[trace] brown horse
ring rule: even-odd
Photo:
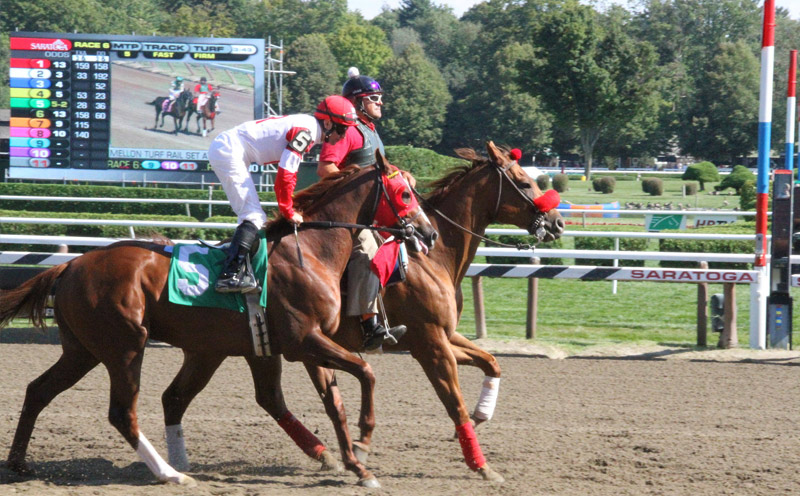
[[[175,470],[160,457],[138,428],[136,408],[142,362],[147,338],[163,341],[192,353],[244,356],[270,377],[256,378],[272,385],[267,401],[278,407],[274,412],[282,427],[296,440],[312,437],[286,409],[280,388],[280,353],[290,361],[302,361],[306,367],[331,367],[353,374],[361,384],[363,402],[370,405],[375,378],[369,365],[329,339],[338,327],[340,302],[339,283],[352,250],[354,232],[351,223],[388,225],[400,223],[406,232],[411,225],[431,247],[437,235],[413,197],[410,187],[397,173],[387,174],[391,167],[378,152],[376,167],[348,169],[296,195],[295,204],[309,222],[337,221],[348,225],[328,230],[306,230],[294,237],[289,223],[282,219],[267,224],[269,258],[268,285],[271,289],[267,314],[274,357],[256,360],[245,312],[170,304],[166,287],[171,258],[163,244],[134,241],[113,244],[52,268],[13,290],[0,292],[0,328],[18,315],[30,316],[35,325],[43,326],[46,299],[55,286],[55,316],[59,329],[63,352],[58,362],[29,385],[8,460],[9,469],[26,471],[25,456],[37,416],[55,396],[72,386],[100,362],[106,367],[111,381],[109,419],[161,482],[193,483],[191,478]],[[341,441],[344,465],[359,476],[361,485],[378,486],[376,478],[355,458],[349,437]],[[307,448],[325,458],[318,446]],[[303,260],[297,256],[302,247]]]
[[[463,426],[469,422],[469,416],[462,397],[455,363],[477,366],[483,370],[495,392],[500,375],[500,369],[495,358],[455,331],[462,307],[461,283],[481,241],[475,234],[482,235],[489,224],[495,222],[514,224],[533,233],[540,227],[545,230],[543,240],[550,241],[560,237],[564,229],[564,221],[554,208],[543,216],[529,199],[543,195],[534,182],[490,142],[487,147],[491,159],[487,160],[468,150],[459,151],[459,155],[472,161],[471,166],[460,169],[435,183],[435,190],[425,203],[427,212],[442,234],[439,246],[427,256],[411,255],[407,282],[389,287],[385,293],[386,307],[391,323],[408,325],[408,332],[392,350],[409,350],[423,368],[456,426]],[[185,449],[181,421],[190,402],[207,384],[225,357],[221,354],[185,352],[183,366],[162,397],[171,463],[187,469],[189,464]],[[324,401],[339,438],[346,436],[347,428],[340,394],[332,371],[313,366],[307,370]],[[272,415],[275,407],[269,403],[271,385],[262,383],[267,375],[262,362],[248,361],[255,381],[257,402]],[[369,408],[362,405],[361,437],[354,448],[360,460],[365,463],[374,427]],[[467,440],[464,454],[468,464],[487,479],[502,480],[486,463],[477,465],[482,456],[476,441]],[[359,339],[358,324],[355,318],[344,318],[334,339],[348,349],[358,349]],[[492,403],[488,408],[476,409],[476,423],[491,417]]]
[[[197,133],[205,137],[208,133],[207,123],[210,122],[211,126],[210,130],[213,131],[215,128],[215,118],[218,111],[217,110],[218,102],[220,98],[220,92],[215,91],[210,94],[208,98],[202,106],[196,109],[197,115],[196,119],[197,125]],[[191,110],[187,116],[186,124],[186,128],[188,131],[189,119],[194,108],[192,105]],[[200,123],[202,118],[202,132]]]

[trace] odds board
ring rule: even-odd
[[[10,36],[10,117],[9,177],[29,178],[100,179],[119,180],[122,173],[132,180],[147,174],[150,179],[198,180],[201,173],[210,173],[207,158],[207,148],[215,134],[244,121],[263,117],[264,57],[264,39],[178,38],[118,35],[13,32]],[[220,115],[210,136],[200,131],[201,122],[194,107],[179,121],[168,112],[161,126],[152,118],[169,110],[174,113],[174,103],[162,104],[173,84],[182,78],[195,106],[201,76],[219,96]]]

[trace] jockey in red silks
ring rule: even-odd
[[[198,113],[200,113],[203,107],[207,101],[210,95],[213,90],[213,86],[207,83],[207,78],[204,76],[200,78],[200,82],[196,84],[193,90],[194,98],[193,103]],[[217,109],[213,109],[214,111]]]
[[[376,149],[385,155],[384,146],[373,122],[382,116],[383,93],[380,84],[371,77],[360,74],[357,68],[353,67],[348,70],[348,80],[343,84],[342,93],[355,107],[359,118],[356,126],[348,129],[344,138],[340,142],[323,144],[320,154],[317,172],[320,177],[325,177],[347,166],[354,164],[364,167],[374,163]],[[348,285],[345,315],[359,317],[364,338],[364,351],[373,351],[385,344],[395,344],[406,331],[406,327],[402,325],[391,327],[386,322],[381,323],[378,318],[378,300],[381,283],[372,266],[382,240],[378,240],[372,231],[360,230],[348,266]],[[402,175],[413,188],[415,180],[408,172],[400,171]]]
[[[219,292],[251,292],[257,290],[257,283],[250,267],[249,254],[255,244],[259,227],[266,223],[267,217],[261,206],[249,168],[250,164],[278,164],[278,170],[274,187],[281,215],[292,223],[299,224],[303,222],[303,216],[294,210],[292,196],[297,180],[296,176],[303,154],[309,151],[316,142],[337,142],[344,136],[348,127],[356,125],[357,116],[353,105],[346,99],[337,94],[326,98],[318,105],[313,116],[300,114],[281,116],[246,122],[217,136],[211,145],[208,154],[210,164],[219,179],[229,201],[240,223],[235,231],[224,268],[214,287]]]

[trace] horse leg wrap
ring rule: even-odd
[[[312,458],[317,459],[326,448],[317,437],[313,434],[298,420],[289,411],[278,420],[278,424],[303,451],[308,456]]]
[[[189,464],[185,445],[184,436],[181,424],[165,426],[165,437],[167,445],[169,464],[179,470],[188,470]]]
[[[138,439],[138,445],[136,451],[138,455],[159,481],[180,483],[185,476],[178,472],[162,459],[144,435],[140,431]]]
[[[464,424],[457,426],[456,429],[461,447],[465,458],[465,462],[471,470],[476,471],[485,465],[486,461],[479,444],[471,422],[468,421]]]
[[[499,391],[499,386],[500,378],[486,376],[483,382],[483,386],[473,416],[474,418],[485,421],[491,419],[496,406],[497,399]]]

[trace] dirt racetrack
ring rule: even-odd
[[[772,495],[800,493],[800,461],[798,353],[739,350],[696,352],[675,349],[627,356],[602,356],[555,359],[504,352],[497,354],[503,371],[498,408],[493,420],[477,432],[489,464],[508,479],[504,485],[488,485],[466,469],[458,443],[452,440],[453,426],[421,370],[408,354],[367,357],[377,372],[377,427],[369,465],[383,486],[382,495],[436,495],[553,494],[566,495]],[[190,460],[199,486],[193,489],[159,485],[106,419],[109,386],[103,367],[97,368],[74,387],[55,399],[39,418],[27,458],[38,476],[24,479],[0,467],[0,494],[97,495],[355,495],[377,492],[357,487],[355,475],[321,472],[254,403],[249,374],[243,359],[229,359],[188,411],[184,423]],[[8,452],[27,383],[53,364],[61,352],[58,345],[0,344],[0,439],[4,458]],[[160,395],[180,366],[181,354],[177,349],[156,345],[147,348],[139,403],[140,427],[165,457]],[[284,390],[290,409],[330,447],[336,446],[332,428],[301,365],[284,365]],[[468,407],[473,408],[483,375],[476,369],[460,367],[461,381]],[[349,415],[351,432],[355,431],[358,389],[353,378],[338,374]]]

